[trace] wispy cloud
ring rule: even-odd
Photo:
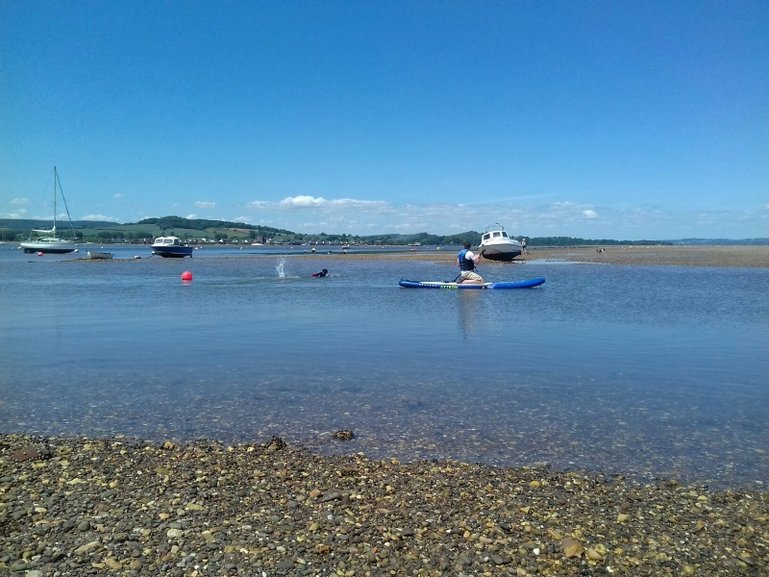
[[[217,207],[216,202],[208,201],[197,201],[193,203],[195,207],[205,209],[213,209]]]
[[[307,195],[299,195],[292,197],[287,197],[277,203],[281,208],[296,208],[300,209],[309,208],[355,209],[362,210],[380,210],[390,208],[390,204],[383,201],[376,201],[360,200],[348,198],[334,199],[327,199],[323,197],[314,197]]]
[[[27,218],[27,210],[22,208],[23,209],[14,210],[10,212],[2,214],[2,217],[12,219]]]
[[[98,221],[115,222],[119,222],[115,217],[98,214],[90,214],[84,216],[80,218],[80,220],[91,221]]]

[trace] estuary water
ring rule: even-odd
[[[228,442],[264,442],[274,435],[322,453],[364,453],[373,458],[450,459],[504,466],[540,465],[620,474],[640,482],[662,478],[720,488],[767,489],[769,461],[769,269],[602,265],[539,261],[481,266],[481,273],[491,282],[545,276],[546,284],[536,289],[492,291],[415,290],[398,288],[398,279],[451,280],[456,273],[448,254],[445,261],[308,252],[296,249],[203,249],[187,260],[149,258],[148,247],[116,247],[113,261],[86,261],[85,254],[28,256],[9,244],[0,246],[0,432],[187,441],[203,437]],[[334,441],[333,431],[350,428],[355,432],[352,441]],[[310,278],[321,267],[330,270],[327,278]],[[194,274],[191,283],[180,280],[184,270]]]

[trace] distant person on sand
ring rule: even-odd
[[[521,241],[522,251],[520,251],[524,254],[526,254],[527,240],[524,236]]]
[[[476,265],[480,259],[481,254],[474,254],[470,249],[471,245],[470,242],[465,242],[464,247],[457,255],[457,261],[460,271],[457,282],[459,284],[463,283],[472,284],[483,284],[484,280],[475,270]]]
[[[316,272],[311,275],[314,278],[321,278],[327,276],[328,272],[329,271],[325,268],[324,268],[320,271]]]

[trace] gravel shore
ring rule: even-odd
[[[0,435],[0,574],[26,577],[95,575],[122,576],[271,576],[294,575],[374,576],[397,575],[452,576],[580,576],[603,575],[662,576],[766,576],[769,565],[769,493],[717,492],[671,483],[636,485],[618,477],[559,472],[544,468],[505,469],[452,462],[421,462],[373,461],[360,455],[324,457],[287,445],[277,438],[263,444],[227,446],[213,442],[150,444],[127,439],[92,440]]]

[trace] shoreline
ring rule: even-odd
[[[182,446],[169,441],[161,444],[122,439],[48,438],[3,433],[0,437],[0,520],[4,537],[0,545],[0,573],[11,575],[227,575],[507,575],[519,577],[611,574],[639,576],[717,575],[760,576],[769,564],[769,492],[715,492],[670,481],[636,485],[619,476],[554,471],[546,467],[501,468],[448,461],[424,461],[402,464],[395,460],[373,460],[361,455],[321,456],[274,438],[267,443],[227,445],[211,441],[198,441]]]
[[[769,246],[718,245],[706,246],[680,246],[658,245],[647,246],[637,245],[616,245],[596,246],[585,246],[543,247],[528,247],[526,253],[517,258],[511,263],[506,263],[481,259],[483,266],[506,266],[539,261],[561,261],[577,263],[652,266],[729,267],[769,268]],[[441,262],[455,260],[455,254],[447,250],[433,253],[405,253],[414,259],[435,260]],[[388,254],[375,257],[403,258],[403,254]]]
[[[646,266],[670,266],[736,268],[769,268],[769,245],[709,245],[705,246],[655,245],[589,245],[591,246],[528,247],[526,253],[518,257],[512,262],[503,262],[481,259],[483,266],[506,266],[539,262],[570,262],[574,263]],[[437,249],[433,251],[350,252],[346,253],[335,251],[311,253],[305,252],[277,252],[268,255],[251,253],[214,255],[219,248],[213,247],[205,250],[206,256],[197,258],[210,258],[217,257],[230,259],[269,258],[280,256],[313,260],[328,258],[347,260],[424,260],[454,265],[457,253],[452,249]],[[79,256],[60,261],[71,263],[97,263],[103,266],[116,263],[143,262],[155,258],[159,261],[178,260],[194,263],[195,259],[165,259],[161,257],[145,256],[137,258],[90,259]]]

